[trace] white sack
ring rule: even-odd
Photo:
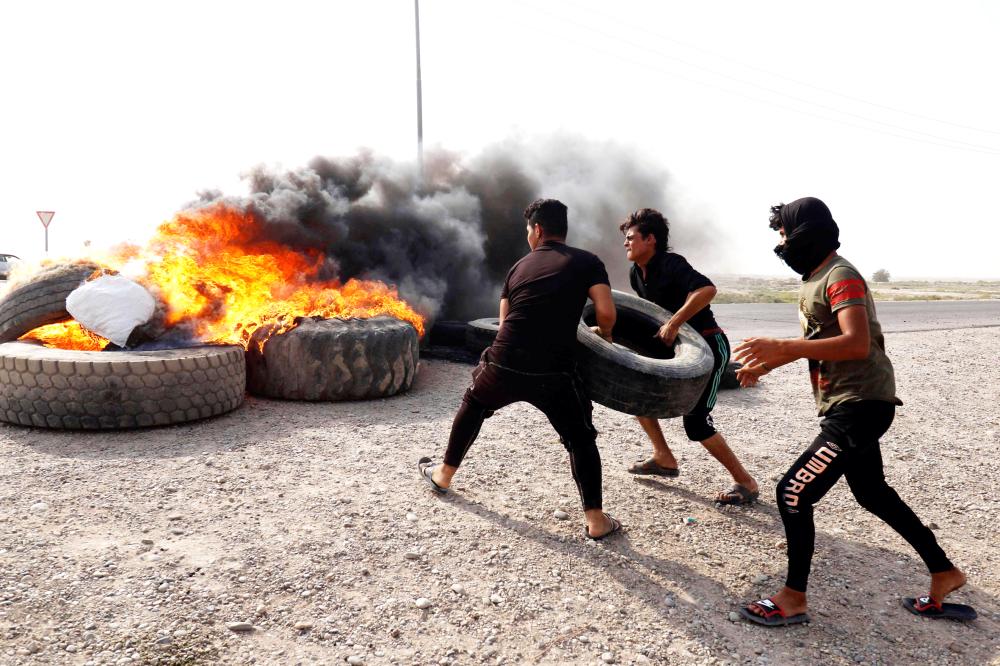
[[[109,340],[115,344],[124,347],[134,328],[149,321],[153,315],[155,308],[155,299],[145,288],[133,281],[119,275],[105,275],[85,283],[70,293],[66,300],[66,308],[73,318],[85,328]]]

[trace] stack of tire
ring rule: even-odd
[[[99,267],[82,263],[54,265],[39,272],[31,281],[16,287],[0,301],[0,420],[28,426],[75,429],[112,429],[174,424],[224,414],[242,404],[247,389],[259,396],[299,400],[327,401],[382,398],[410,389],[418,370],[418,336],[412,324],[389,317],[341,320],[303,317],[292,330],[267,338],[263,328],[255,332],[248,352],[235,345],[204,345],[152,351],[93,352],[56,349],[17,339],[38,327],[70,320],[65,298]]]
[[[17,339],[43,325],[71,320],[65,308],[65,298],[98,268],[89,264],[60,264],[41,271],[32,281],[13,288],[0,302],[0,420],[21,425],[62,429],[114,429],[176,424],[223,414],[243,404],[246,378],[243,348],[230,345],[206,345],[177,349],[130,352],[96,352],[55,349]]]

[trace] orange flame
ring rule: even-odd
[[[108,340],[86,330],[78,323],[74,321],[47,325],[35,329],[19,339],[26,340],[34,340],[40,342],[44,345],[52,347],[85,351],[102,351],[107,344]]]
[[[399,297],[396,288],[377,281],[349,279],[345,284],[337,280],[322,281],[317,277],[326,257],[318,251],[299,253],[275,242],[260,239],[260,224],[255,215],[218,203],[210,207],[182,213],[162,225],[145,248],[130,246],[121,248],[104,264],[127,275],[135,274],[125,266],[139,267],[145,273],[135,279],[157,292],[167,306],[166,325],[187,324],[200,341],[247,345],[254,330],[265,326],[271,336],[294,328],[296,317],[365,318],[386,314],[410,322],[423,337],[425,320]],[[79,349],[76,337],[65,337],[57,346]]]

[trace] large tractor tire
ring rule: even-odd
[[[62,429],[117,429],[176,424],[223,414],[236,408],[243,402],[246,382],[244,351],[238,346],[207,346],[143,352],[91,352],[54,349],[27,342],[0,343],[0,420],[21,425]]]
[[[380,316],[368,319],[338,319],[302,318],[294,329],[268,338],[266,330],[258,329],[251,338],[247,355],[248,390],[253,394],[273,398],[314,401],[362,400],[390,396],[410,388],[418,370],[419,344],[416,330],[410,323],[388,316]]]
[[[670,418],[685,415],[695,406],[711,375],[714,363],[713,355],[704,339],[688,324],[683,325],[671,349],[654,337],[655,332],[671,318],[671,313],[651,302],[623,292],[612,291],[618,317],[613,332],[614,344],[606,342],[588,328],[595,323],[593,305],[588,302],[578,332],[577,359],[578,369],[592,400],[609,408],[629,414],[657,418]]]
[[[28,278],[30,281],[14,287],[0,302],[0,343],[13,341],[40,326],[67,321],[72,318],[66,310],[66,297],[83,283],[98,267],[92,264],[58,264],[44,269],[33,276]]]

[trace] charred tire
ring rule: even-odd
[[[473,320],[469,322],[466,331],[466,348],[470,351],[478,355],[485,349],[492,345],[499,331],[499,321],[497,317]]]
[[[465,347],[468,325],[466,321],[444,320],[434,322],[427,337],[427,345],[450,347]]]
[[[89,352],[54,349],[26,342],[0,343],[0,419],[15,424],[48,428],[97,430],[130,428],[175,424],[214,416],[233,410],[242,403],[245,392],[245,360],[242,348],[235,346],[208,346],[144,352]]]
[[[247,388],[253,394],[267,397],[311,401],[333,401],[367,399],[390,396],[410,388],[417,372],[419,351],[417,331],[411,324],[389,316],[381,316],[368,319],[337,319],[303,318],[295,328],[267,339],[264,331],[259,330],[252,336],[247,354]]]
[[[587,323],[593,323],[593,304],[588,302],[577,335],[577,356],[578,368],[589,395],[593,401],[615,410],[634,415],[658,418],[671,418],[687,414],[694,407],[708,382],[714,363],[713,354],[700,334],[687,324],[682,326],[671,358],[667,358],[669,349],[653,338],[653,333],[671,317],[671,313],[648,301],[619,291],[612,291],[618,318],[614,330],[615,345],[609,344],[591,331]]]
[[[0,343],[12,341],[41,326],[68,320],[72,318],[66,310],[66,297],[99,267],[89,264],[60,264],[44,269],[38,273],[28,282],[13,289],[0,302]]]
[[[742,366],[742,364],[735,362],[729,362],[724,370],[720,381],[719,388],[725,390],[739,389],[740,385],[736,373]]]

